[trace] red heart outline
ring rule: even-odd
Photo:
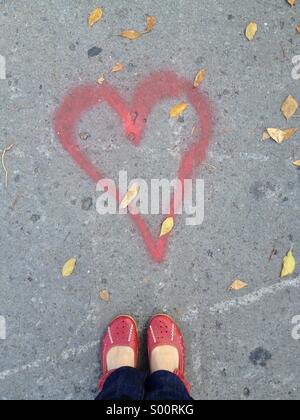
[[[76,130],[79,120],[89,111],[104,101],[114,109],[121,118],[127,137],[130,135],[133,144],[139,147],[147,123],[147,119],[153,108],[164,100],[171,99],[181,100],[186,97],[195,110],[199,120],[199,129],[195,130],[198,136],[182,157],[177,177],[183,183],[185,179],[191,179],[194,171],[205,159],[213,129],[211,106],[206,96],[194,87],[191,82],[178,78],[173,72],[157,72],[140,83],[135,90],[131,105],[124,101],[116,89],[106,83],[101,86],[93,85],[86,85],[75,88],[66,96],[54,116],[54,129],[63,147],[86,174],[97,183],[105,177],[100,173],[87,156],[80,148]],[[170,234],[155,240],[141,215],[130,214],[140,232],[153,260],[161,263],[165,257]],[[170,205],[170,216],[175,216],[175,209],[182,200],[183,194],[172,198]],[[119,203],[120,197],[118,191],[110,191]]]

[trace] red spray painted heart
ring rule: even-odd
[[[185,179],[191,179],[194,171],[205,159],[212,132],[212,111],[208,99],[188,81],[180,79],[172,72],[158,72],[147,78],[139,84],[135,90],[131,105],[126,103],[115,89],[107,84],[101,86],[91,85],[77,87],[65,97],[54,118],[54,129],[64,148],[78,165],[91,179],[97,183],[105,177],[93,164],[89,158],[80,148],[76,131],[79,120],[89,111],[104,101],[116,111],[121,118],[127,138],[130,134],[132,143],[136,146],[140,145],[148,118],[153,108],[164,100],[173,99],[182,100],[185,96],[195,110],[199,120],[199,128],[195,131],[198,136],[182,157],[177,177],[183,183]],[[155,240],[149,229],[141,215],[130,214],[141,234],[151,257],[157,262],[162,262],[165,258],[170,234]],[[170,215],[175,217],[175,210],[182,199],[182,194],[172,198],[170,205],[171,210]],[[110,191],[119,203],[121,199],[118,191]]]

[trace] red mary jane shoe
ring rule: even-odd
[[[102,373],[102,377],[100,380],[98,388],[100,392],[101,391],[105,382],[110,375],[114,370],[108,371],[107,362],[107,356],[110,350],[115,347],[130,347],[134,352],[134,367],[137,368],[138,364],[138,335],[137,326],[135,320],[129,316],[122,315],[118,317],[112,321],[107,330],[103,338],[102,342],[101,355]]]
[[[179,356],[179,368],[173,373],[183,382],[187,389],[190,394],[191,390],[191,387],[189,383],[185,378],[185,348],[184,339],[182,334],[179,328],[175,322],[172,318],[166,315],[157,315],[151,319],[148,329],[147,337],[148,345],[148,349],[149,363],[151,367],[151,356],[154,349],[160,346],[171,346],[176,348],[178,352]]]

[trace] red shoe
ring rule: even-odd
[[[107,356],[110,350],[115,347],[130,347],[134,352],[134,367],[137,368],[138,364],[138,335],[137,326],[135,320],[129,316],[119,316],[111,322],[106,332],[102,341],[101,357],[102,371],[102,377],[100,380],[98,388],[100,392],[101,391],[105,382],[109,376],[113,373],[114,370],[108,371],[107,362]]]
[[[148,345],[148,349],[149,363],[151,366],[151,356],[154,349],[160,346],[172,346],[176,348],[178,352],[179,356],[179,368],[173,373],[183,382],[187,389],[190,394],[191,390],[191,387],[189,383],[185,378],[185,348],[184,339],[182,334],[179,328],[176,324],[172,318],[166,315],[157,315],[151,319],[148,329],[147,337]]]

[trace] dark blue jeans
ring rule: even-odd
[[[95,400],[101,400],[120,401],[129,400],[138,401],[142,400],[155,401],[178,401],[192,400],[186,389],[186,387],[178,377],[170,372],[162,371],[157,372],[148,377],[146,374],[136,369],[124,367],[117,370],[111,374],[105,383],[102,391]]]

